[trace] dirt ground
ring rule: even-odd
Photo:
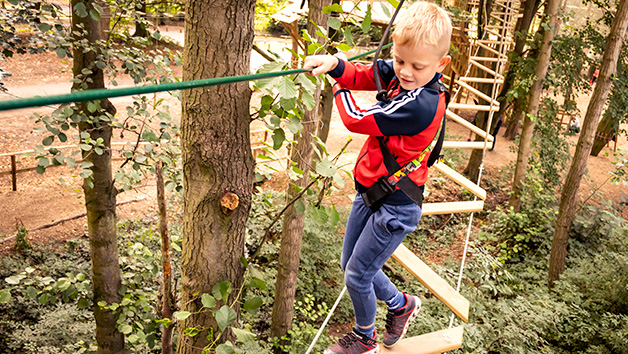
[[[33,171],[19,174],[17,180],[17,191],[11,191],[11,176],[0,176],[0,254],[13,246],[13,241],[1,242],[7,237],[14,235],[16,222],[21,222],[31,231],[29,237],[32,242],[45,244],[83,236],[86,231],[86,219],[82,217],[37,231],[33,230],[60,220],[79,216],[85,212],[81,187],[82,180],[75,171],[65,166],[47,170],[43,176]],[[9,94],[0,94],[0,99],[65,93],[69,92],[71,74],[69,64],[58,58],[54,52],[34,55],[17,55],[0,65],[13,75],[6,81]],[[43,136],[31,132],[35,124],[29,119],[33,112],[50,112],[50,107],[0,112],[0,154],[32,149]],[[628,192],[628,186],[608,184],[609,171],[613,169],[612,158],[600,153],[600,157],[590,157],[588,166],[589,174],[580,187],[583,200],[592,190],[601,185],[600,192],[605,198],[614,199]],[[133,191],[121,193],[118,197],[118,203],[125,203],[118,208],[118,215],[121,219],[151,217],[155,215],[156,207],[154,183],[149,180],[145,185]],[[343,126],[336,111],[334,111],[327,149],[335,156],[350,135],[353,139],[343,159],[349,164],[353,163],[365,137],[350,134]],[[499,135],[495,150],[486,153],[486,173],[498,175],[501,168],[517,158],[512,151],[513,143]],[[468,130],[452,122],[447,124],[447,135],[458,136],[457,140],[467,140]],[[334,203],[349,204],[352,186],[349,181],[344,192],[334,197]],[[373,93],[356,93],[356,99],[359,105],[367,106],[375,102]],[[162,94],[174,115],[180,115],[180,102],[167,94]],[[25,167],[37,165],[32,158],[18,158],[18,167]],[[122,112],[126,104],[131,102],[129,98],[117,98],[112,101]],[[10,167],[9,157],[0,157],[0,171],[7,171]],[[579,106],[584,115],[589,97],[579,97]],[[617,149],[627,149],[628,145],[625,137],[621,137]],[[119,80],[121,87],[133,85],[131,80]],[[577,135],[570,138],[575,147]],[[502,203],[504,198],[498,198],[494,203]],[[118,136],[113,141],[122,141]],[[269,40],[264,38],[264,44]]]

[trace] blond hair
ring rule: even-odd
[[[446,11],[442,8],[434,4],[423,1],[417,1],[401,14],[399,18],[396,22],[392,37],[395,44],[402,45],[430,45],[436,48],[439,57],[444,57],[449,50],[452,28],[451,21]]]

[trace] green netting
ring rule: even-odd
[[[275,72],[203,79],[188,81],[168,83],[112,89],[102,89],[78,91],[67,94],[46,96],[38,96],[9,100],[0,101],[0,111],[15,109],[34,107],[39,107],[48,105],[99,100],[108,98],[144,94],[219,85],[247,81],[251,81],[308,72],[314,68],[302,68]],[[349,58],[350,62],[375,52],[377,50],[372,50]],[[383,47],[387,47],[393,44],[389,44]]]

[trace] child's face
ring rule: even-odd
[[[393,50],[393,65],[395,73],[400,82],[402,88],[406,90],[412,90],[423,86],[431,80],[437,72],[442,72],[451,59],[448,55],[441,57],[435,53],[436,49],[430,45],[394,45]]]

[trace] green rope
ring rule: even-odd
[[[44,96],[37,96],[10,100],[0,101],[0,111],[24,108],[45,106],[47,105],[100,100],[107,98],[153,93],[218,85],[277,77],[308,72],[314,68],[302,68],[275,72],[243,75],[204,79],[133,87],[110,89],[101,89],[78,91],[67,94]],[[377,50],[376,49],[348,58],[352,61],[373,53]],[[392,45],[388,43],[385,47]]]

